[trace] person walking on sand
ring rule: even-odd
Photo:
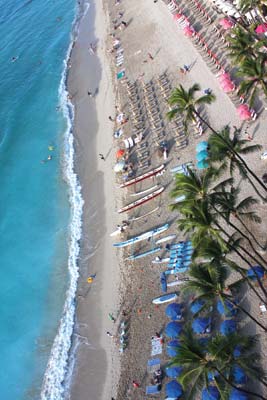
[[[89,97],[93,97],[93,93],[89,91],[87,93]]]
[[[105,159],[104,155],[100,153],[99,156],[101,160],[105,161]]]
[[[111,122],[114,122],[114,117],[113,119],[110,115],[108,118]]]
[[[153,55],[152,57],[151,53],[148,53],[148,56],[150,60],[154,60]]]
[[[107,336],[108,336],[112,338],[114,338],[114,334],[113,336],[109,331],[106,332]]]

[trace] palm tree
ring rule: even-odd
[[[266,10],[267,2],[266,0],[240,0],[239,4],[242,12],[245,13],[254,9],[257,8],[261,16],[263,21],[265,22],[264,13],[264,7]]]
[[[251,58],[247,58],[241,63],[237,72],[237,75],[242,77],[245,79],[240,83],[240,88],[238,93],[241,95],[248,95],[250,99],[249,103],[252,107],[256,96],[260,88],[267,99],[267,68],[266,64],[267,60],[267,54],[258,54],[257,59]]]
[[[267,193],[267,187],[263,183],[257,176],[249,167],[239,153],[238,154],[231,145],[231,140],[230,142],[224,139],[224,138],[221,134],[211,127],[209,123],[205,120],[201,116],[196,107],[201,104],[212,104],[210,103],[216,99],[212,94],[210,94],[200,97],[196,99],[195,95],[200,89],[199,84],[195,84],[187,91],[185,90],[181,84],[180,86],[173,91],[169,100],[170,105],[175,105],[174,109],[167,113],[167,118],[172,119],[177,113],[183,115],[184,125],[185,123],[186,128],[189,121],[194,121],[197,116],[216,136],[220,136],[222,140],[225,144],[229,150],[229,152],[233,153],[238,160],[243,164],[245,168],[253,177]]]
[[[214,259],[208,263],[191,264],[189,272],[190,280],[184,284],[182,290],[189,291],[194,294],[196,300],[201,299],[206,301],[206,307],[210,307],[217,300],[221,300],[224,305],[227,301],[228,302],[240,310],[265,331],[267,332],[267,328],[256,319],[245,309],[241,305],[236,302],[234,297],[230,294],[228,289],[232,290],[238,287],[236,283],[228,287],[226,283],[228,272],[227,265]]]
[[[225,336],[217,335],[208,342],[206,347],[194,337],[191,330],[186,329],[184,334],[181,335],[180,340],[179,350],[177,354],[172,360],[171,365],[175,366],[177,365],[183,367],[179,380],[187,392],[186,398],[190,399],[194,398],[194,394],[200,391],[203,387],[207,387],[209,374],[213,374],[217,386],[222,393],[225,386],[237,388],[231,377],[232,369],[233,365],[237,365],[241,364],[248,367],[243,369],[247,374],[259,379],[263,376],[261,369],[257,366],[256,362],[259,358],[258,354],[253,353],[248,356],[244,355],[248,350],[252,350],[255,345],[255,337],[246,337],[236,334]],[[237,387],[241,391],[261,399],[266,400],[266,398],[258,394],[246,389]],[[237,345],[242,347],[242,354],[239,359],[234,356],[234,351]],[[215,376],[219,374],[219,378]]]
[[[219,169],[223,172],[228,168],[232,177],[235,170],[237,169],[242,177],[244,179],[248,180],[250,184],[261,199],[265,201],[266,199],[258,190],[250,176],[251,174],[258,182],[262,183],[250,168],[246,164],[243,160],[242,156],[245,155],[250,154],[256,151],[258,151],[263,147],[260,145],[248,145],[247,141],[243,139],[240,139],[240,131],[236,128],[232,136],[231,135],[229,126],[225,126],[220,132],[220,135],[211,135],[208,140],[209,146],[209,160],[211,164],[215,163],[216,166],[220,165]],[[240,157],[242,160],[241,162]]]
[[[239,26],[231,30],[231,34],[227,35],[227,40],[229,44],[228,53],[229,57],[233,59],[234,64],[243,62],[245,59],[249,58],[256,59],[260,49],[263,45],[263,41],[260,40],[256,41],[254,36],[250,31],[245,31],[243,27]]]

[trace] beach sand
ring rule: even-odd
[[[71,400],[110,400],[113,395],[116,400],[143,399],[145,386],[150,383],[146,370],[146,364],[151,352],[150,337],[162,331],[167,321],[164,312],[165,307],[158,308],[152,305],[152,299],[160,295],[159,271],[165,269],[151,263],[152,256],[132,263],[124,259],[133,252],[150,250],[152,243],[143,243],[123,251],[115,251],[111,244],[119,238],[112,239],[109,235],[125,216],[116,214],[117,209],[133,200],[133,189],[118,189],[119,180],[114,175],[115,153],[121,143],[112,137],[114,127],[108,116],[114,117],[116,104],[128,115],[127,94],[124,83],[115,81],[116,74],[121,68],[125,68],[127,78],[131,81],[138,80],[139,94],[142,90],[140,75],[145,83],[153,78],[155,83],[158,76],[166,71],[173,88],[180,83],[187,88],[197,81],[203,89],[211,88],[217,100],[206,109],[211,125],[218,129],[229,123],[240,126],[235,106],[219,86],[218,81],[192,43],[174,22],[172,16],[164,2],[147,0],[140,2],[123,0],[116,6],[113,0],[104,0],[103,4],[94,2],[80,24],[80,33],[73,51],[68,85],[76,110],[75,127],[77,166],[85,202],[84,211],[82,248],[80,264],[80,279],[77,300],[77,322],[74,334],[80,339],[70,395]],[[175,149],[172,126],[165,119],[167,108],[162,97],[159,106],[165,124],[166,138],[172,146],[167,162],[167,172],[156,180],[143,183],[135,187],[135,191],[142,191],[156,184],[165,186],[163,195],[130,214],[135,217],[141,216],[157,208],[154,213],[131,223],[129,231],[122,238],[130,237],[167,222],[172,225],[167,234],[177,233],[176,242],[183,239],[173,222],[177,216],[169,210],[169,192],[171,188],[172,177],[169,171],[171,167],[190,161],[195,162],[195,146],[198,141],[205,140],[207,134],[201,137],[190,136],[188,145],[184,150]],[[107,336],[106,330],[117,335],[122,310],[126,310],[128,325],[128,347],[123,355],[119,356],[117,341]],[[120,68],[115,67],[115,55],[106,51],[112,47],[112,31],[120,39],[124,52],[124,65]],[[158,155],[157,141],[149,131],[146,137],[152,167],[162,164],[162,159]],[[249,128],[257,143],[264,143],[264,131],[265,115]],[[251,167],[260,176],[264,171],[264,165],[258,162],[259,155],[248,157]],[[128,25],[126,29],[113,31],[112,21],[117,20],[120,10]],[[89,43],[97,41],[97,54],[93,55],[88,52]],[[188,74],[182,75],[178,69],[184,65],[194,65]],[[257,313],[258,303],[249,292],[247,299]],[[131,135],[133,127],[130,121],[124,128],[125,137]],[[92,273],[97,273],[93,283],[88,286],[86,279]],[[108,313],[112,313],[117,319],[115,326],[108,318]],[[141,389],[133,389],[132,380],[140,382]],[[255,333],[256,329],[246,322],[246,330]],[[266,339],[262,343],[262,352],[266,355]],[[266,213],[266,206],[259,205],[260,213]],[[97,91],[93,98],[88,96],[87,91]],[[259,226],[257,233],[262,234],[265,226]],[[105,156],[105,161],[99,159],[99,152]],[[166,357],[164,352],[160,357],[165,363]],[[251,194],[251,189],[246,187],[246,195]],[[164,390],[158,398],[164,399]]]

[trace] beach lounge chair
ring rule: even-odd
[[[156,359],[152,359],[148,360],[147,365],[147,372],[149,373],[153,373],[159,369],[160,369],[161,364],[161,360],[158,358],[154,358]]]
[[[159,385],[154,385],[152,386],[147,386],[146,389],[146,395],[152,395],[159,394],[161,389],[161,386]]]

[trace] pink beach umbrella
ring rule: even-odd
[[[224,18],[220,20],[219,23],[225,30],[232,28],[234,25],[234,24],[231,20],[227,18]]]
[[[260,26],[259,24],[255,30],[256,33],[261,34],[266,32],[267,30],[267,24],[261,24]]]
[[[191,37],[195,31],[194,30],[191,26],[185,26],[183,30],[183,33],[186,35],[184,36]]]
[[[237,107],[237,111],[239,115],[239,116],[242,120],[246,120],[250,119],[252,114],[251,113],[249,109],[248,105],[244,104],[242,105],[241,105]]]
[[[174,20],[176,21],[180,20],[183,16],[183,14],[177,13],[173,15]]]
[[[229,81],[230,82],[224,82],[226,83],[222,84],[223,91],[226,93],[228,93],[234,90],[235,88],[235,86],[233,82]]]
[[[229,74],[228,73],[225,73],[221,74],[218,78],[219,82],[221,83],[227,81],[231,81],[231,78]]]

